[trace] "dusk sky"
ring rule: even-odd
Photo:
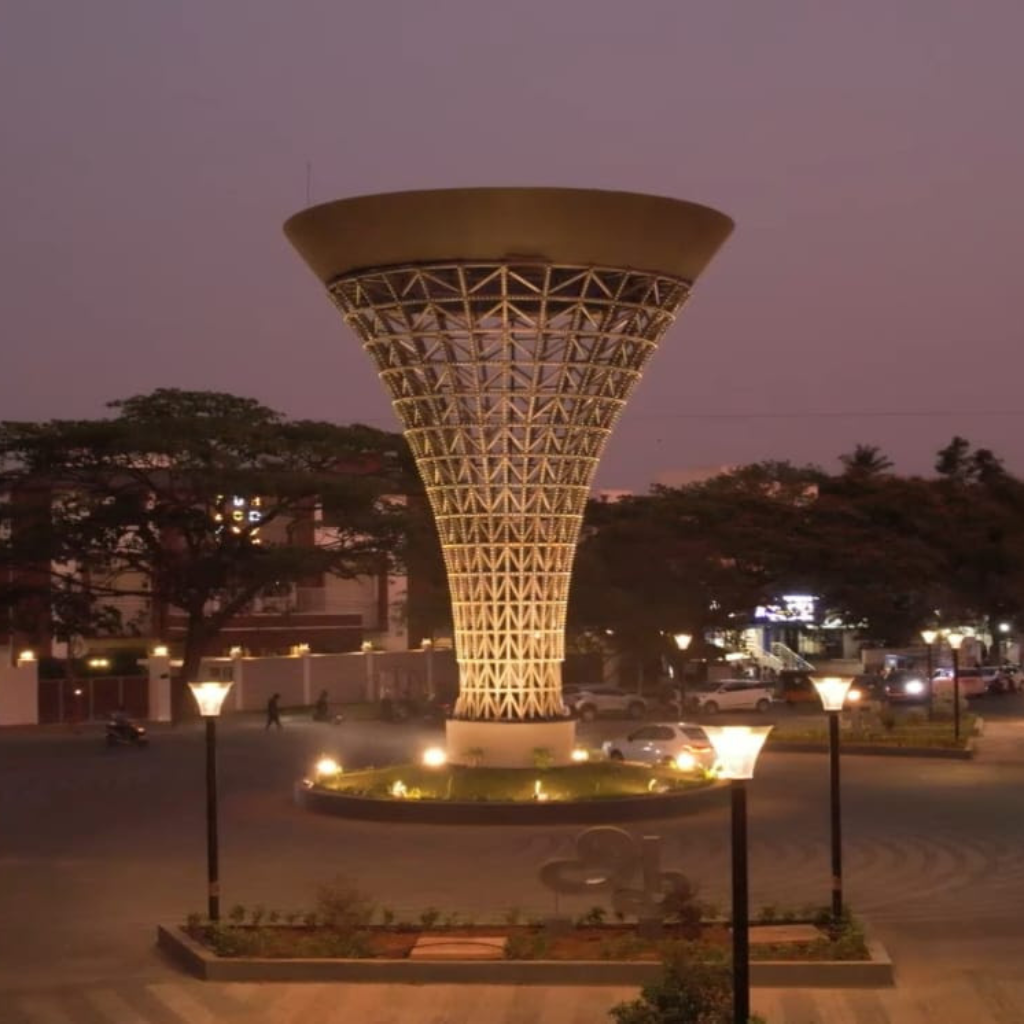
[[[653,361],[607,450],[597,484],[643,490],[662,471],[778,458],[838,469],[837,456],[859,442],[879,445],[903,472],[930,473],[935,451],[957,433],[996,452],[1014,472],[1024,473],[1024,8],[1020,0],[715,0],[521,0],[508,4],[482,0],[0,0],[0,321],[4,333],[0,419],[101,416],[105,402],[162,386],[229,391],[257,398],[291,416],[398,427],[366,356],[281,232],[282,221],[305,205],[309,161],[313,202],[381,191],[485,185],[549,185],[649,192],[709,204],[734,217],[737,227]]]

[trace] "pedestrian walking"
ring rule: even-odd
[[[269,730],[271,725],[276,725],[279,731],[282,727],[279,708],[280,694],[275,692],[268,701],[266,709],[267,720],[266,721],[265,730]]]

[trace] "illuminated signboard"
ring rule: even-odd
[[[813,623],[816,618],[816,607],[817,597],[812,595],[784,595],[781,599],[782,604],[775,604],[756,607],[754,614],[755,620],[770,622],[794,622]]]

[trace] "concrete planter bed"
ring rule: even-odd
[[[497,926],[487,929],[487,939],[459,933],[421,936],[421,940],[438,939],[442,945],[460,944],[465,947],[491,945],[485,955],[460,960],[458,948],[419,959],[413,957],[341,959],[336,958],[220,957],[180,927],[159,926],[157,936],[158,947],[191,974],[204,980],[240,982],[332,982],[398,984],[475,984],[598,985],[643,985],[657,978],[662,967],[654,952],[645,959],[616,959],[611,956],[599,959],[506,959],[501,950],[509,929]],[[755,959],[751,961],[751,984],[762,987],[882,987],[894,984],[893,965],[885,949],[877,941],[867,940],[867,958],[859,960]]]
[[[468,801],[425,799],[400,799],[354,795],[304,783],[297,784],[294,791],[296,803],[309,810],[353,819],[400,823],[470,825],[598,824],[672,817],[726,805],[729,797],[728,786],[720,782],[711,782],[702,786],[676,792],[575,800],[525,801]]]

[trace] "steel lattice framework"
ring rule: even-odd
[[[327,283],[331,295],[373,359],[404,427],[430,500],[444,553],[453,604],[456,649],[461,671],[457,716],[480,720],[519,720],[555,717],[561,713],[561,665],[571,568],[585,504],[603,447],[646,362],[689,293],[689,282],[678,277],[623,268],[567,265],[541,260],[449,261],[382,267],[344,274]]]

